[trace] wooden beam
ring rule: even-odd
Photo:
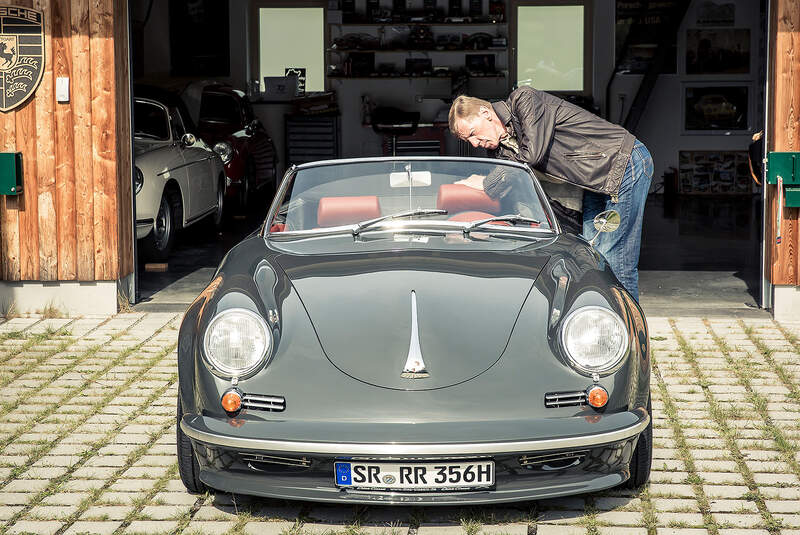
[[[132,183],[131,122],[130,68],[129,55],[129,26],[127,0],[114,0],[114,23],[115,77],[116,115],[117,179],[116,183],[118,204],[117,215],[119,233],[118,240],[118,277],[122,278],[132,273],[134,269],[133,244],[135,229],[133,222],[132,203],[133,187]]]
[[[778,151],[800,151],[800,58],[800,0],[773,0],[771,5],[773,16],[771,27],[770,43],[773,47],[772,103],[770,128],[771,150]],[[800,285],[799,269],[800,257],[797,252],[800,247],[800,212],[797,208],[788,209],[784,208],[781,224],[781,244],[776,243],[776,221],[778,210],[776,188],[770,186],[768,192],[771,209],[768,225],[771,230],[769,235],[772,249],[770,259],[772,284],[785,285]]]
[[[70,102],[64,103],[55,102],[56,146],[56,192],[58,280],[73,280],[77,278],[76,254],[77,250],[74,157],[74,135],[72,105],[74,90],[73,86]],[[72,31],[70,2],[54,1],[51,10],[52,24],[53,72],[55,78],[68,77],[74,83],[72,72]]]
[[[36,107],[36,146],[38,194],[37,198],[39,249],[39,272],[36,279],[46,281],[56,280],[58,276],[56,193],[56,169],[55,140],[53,59],[51,2],[57,3],[63,0],[34,0],[33,7],[43,12],[44,47],[44,70],[40,84],[35,93]]]
[[[74,154],[79,155],[74,162],[76,217],[76,263],[78,280],[85,281],[95,280],[94,213],[94,168],[92,158],[91,60],[90,56],[89,15],[89,0],[72,0],[70,13],[72,42],[72,108],[73,112]]]

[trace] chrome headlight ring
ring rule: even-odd
[[[228,378],[236,377],[241,378],[249,375],[267,365],[272,356],[273,336],[269,326],[262,316],[250,310],[242,308],[233,308],[222,311],[213,317],[206,328],[203,338],[202,354],[208,368],[217,375]]]
[[[224,165],[232,161],[233,155],[233,149],[232,145],[228,142],[224,141],[220,141],[213,146],[213,151],[219,155]]]
[[[570,365],[580,373],[590,376],[596,374],[603,376],[615,372],[622,364],[629,348],[629,335],[628,330],[622,319],[613,311],[604,307],[591,305],[581,307],[571,312],[562,322],[560,337],[562,349]]]

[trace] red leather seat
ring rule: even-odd
[[[381,215],[380,208],[377,196],[352,196],[348,197],[324,197],[320,199],[318,207],[317,218],[317,225],[320,227],[328,227],[353,224],[365,220],[379,217]]]
[[[451,221],[462,222],[472,222],[493,217],[496,214],[490,214],[485,212],[475,211],[465,211],[457,214],[447,219]],[[506,226],[510,226],[510,223],[503,221],[496,222],[491,223],[493,224],[502,225]]]
[[[500,202],[492,199],[483,191],[461,184],[443,184],[439,189],[437,200],[437,208],[447,210],[452,215],[461,212],[469,211],[488,212],[487,218],[493,215],[498,215],[500,208]]]

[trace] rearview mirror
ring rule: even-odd
[[[615,210],[607,210],[596,215],[593,222],[594,226],[597,231],[596,235],[589,241],[590,245],[593,245],[600,233],[616,231],[621,224],[621,215]]]

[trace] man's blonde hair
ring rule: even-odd
[[[485,100],[479,98],[463,95],[459,95],[453,102],[449,111],[449,128],[452,133],[457,136],[456,121],[463,119],[469,119],[478,115],[481,106],[491,109],[491,103]]]

